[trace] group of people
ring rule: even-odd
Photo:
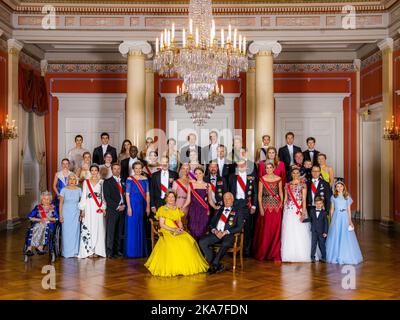
[[[32,225],[26,252],[32,256],[35,247],[38,254],[42,254],[54,221],[59,220],[62,225],[62,256],[67,257],[102,257],[115,258],[122,255],[131,258],[149,257],[145,265],[152,274],[162,276],[187,275],[206,271],[210,273],[221,272],[224,268],[220,261],[234,241],[234,233],[244,232],[244,255],[253,257],[259,260],[272,260],[276,262],[309,262],[319,260],[325,262],[345,264],[359,264],[363,259],[354,230],[350,207],[352,200],[342,179],[335,181],[333,168],[328,165],[326,155],[315,150],[315,137],[307,138],[308,149],[304,151],[294,145],[294,135],[291,131],[286,134],[286,145],[278,150],[271,145],[269,135],[262,136],[262,147],[257,151],[255,163],[247,158],[247,150],[243,145],[240,137],[234,138],[232,151],[228,154],[226,147],[218,142],[218,132],[210,131],[210,144],[203,148],[196,144],[196,134],[188,134],[186,145],[178,152],[175,138],[168,139],[164,152],[151,137],[146,139],[146,148],[140,152],[129,140],[124,140],[119,156],[115,147],[109,146],[109,134],[101,133],[101,145],[91,153],[83,147],[83,136],[75,136],[76,145],[61,162],[61,169],[54,177],[53,190],[56,196],[51,202],[51,193],[43,193],[41,202],[29,215]],[[158,219],[160,236],[153,250],[149,242],[150,234],[149,219]],[[218,243],[221,247],[216,255],[211,247]]]

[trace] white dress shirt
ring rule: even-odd
[[[165,186],[168,190],[169,182],[169,171],[167,170],[161,170],[161,184]],[[163,200],[165,196],[165,192],[161,190],[161,197]]]
[[[217,224],[216,229],[219,231],[224,231],[225,227],[225,223],[220,219]],[[232,209],[231,207],[227,208],[225,207],[222,213],[222,215],[224,215],[227,219]]]
[[[312,181],[312,182],[314,185],[316,189],[317,189],[319,181],[319,179],[317,179],[313,178]],[[311,193],[312,197],[312,205],[314,205],[314,201],[315,195],[312,191]]]
[[[311,162],[314,163],[314,151],[315,151],[313,148],[312,150],[308,150],[309,152]]]
[[[132,167],[133,163],[134,163],[139,160],[138,159],[137,157],[134,158],[130,157],[129,160],[129,167],[128,165],[129,172],[129,176],[133,175],[133,171]]]
[[[221,159],[219,158],[217,159],[218,163],[218,167],[220,176],[222,177],[224,165],[225,165],[225,158]]]
[[[321,211],[321,209],[316,209],[316,214],[317,220]]]
[[[217,156],[217,151],[218,143],[214,143],[216,144],[211,144],[209,150],[208,156],[208,160],[210,161],[216,158]]]
[[[108,144],[106,145],[102,144],[103,157],[106,152],[107,152]]]
[[[265,161],[266,159],[266,151],[269,146],[267,145],[263,145],[260,150],[260,161]],[[264,150],[265,152],[262,151]]]
[[[246,198],[245,193],[242,188],[238,181],[237,182],[237,188],[236,199],[244,199]],[[247,184],[247,173],[245,172],[238,172],[238,174],[242,179],[245,185]]]
[[[289,149],[290,159],[290,165],[294,164],[293,149],[293,145],[288,145],[287,143],[288,151]]]

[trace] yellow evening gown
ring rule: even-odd
[[[186,232],[175,236],[168,230],[160,228],[160,236],[152,252],[145,265],[154,276],[165,276],[192,275],[208,271],[208,265],[201,252],[195,239]],[[178,208],[172,210],[166,206],[162,206],[158,210],[155,217],[158,221],[160,217],[165,217],[165,224],[170,227],[175,228],[176,226],[174,222],[180,220],[185,214]]]
[[[330,180],[330,176],[328,172],[323,170],[321,167],[321,174],[323,179],[330,184],[331,183]]]

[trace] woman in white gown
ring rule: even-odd
[[[105,239],[106,235],[105,211],[106,205],[103,194],[103,180],[100,179],[99,174],[99,166],[94,164],[90,168],[91,178],[84,181],[81,199],[79,205],[79,209],[82,210],[82,217],[79,258],[84,258],[92,256],[96,257],[97,256],[106,257]]]
[[[282,223],[281,248],[282,262],[311,262],[311,235],[310,224],[301,222],[306,218],[306,199],[307,187],[300,179],[300,172],[298,168],[294,168],[292,171],[292,181],[286,184],[285,189],[285,200]]]

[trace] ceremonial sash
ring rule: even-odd
[[[216,187],[211,181],[210,185],[212,190],[215,195],[216,192]]]
[[[297,209],[296,214],[301,214],[301,209],[302,209],[301,205],[299,205],[296,199],[293,194],[289,183],[288,187],[288,191],[290,195],[290,196],[294,203]]]
[[[161,189],[165,194],[167,191],[167,187],[161,183]]]
[[[143,197],[143,198],[146,203],[146,195],[142,187],[137,179],[132,176],[130,176],[130,177],[134,183],[135,183],[138,188],[140,192]]]
[[[100,204],[98,200],[98,199],[94,192],[93,191],[90,181],[87,179],[86,181],[89,191],[91,194],[94,200],[96,205],[98,208],[96,212],[98,213],[102,213],[105,211],[100,207],[102,207],[103,201],[101,200]]]
[[[40,214],[42,219],[46,219],[47,217],[46,213],[45,212],[43,207],[41,206],[43,205],[39,205],[38,207],[39,211]]]
[[[188,192],[187,188],[181,183],[177,180],[175,180],[175,181],[182,190],[187,194]]]
[[[314,194],[315,195],[317,191],[317,189],[314,184],[315,183],[311,182],[311,189]]]
[[[266,181],[262,178],[260,178],[261,183],[262,182],[266,189],[268,193],[278,201],[280,201],[281,200],[279,196],[273,192]]]
[[[188,175],[192,178],[190,179],[197,180],[195,174],[194,176],[194,172],[193,174],[190,170]]]
[[[152,178],[152,174],[150,170],[148,165],[146,163],[145,168],[150,178],[151,176]]]
[[[117,186],[121,195],[122,197],[123,195],[123,189],[121,185],[117,180],[116,183],[117,181]]]
[[[227,221],[227,217],[223,214],[225,213],[222,213],[219,220],[220,220],[224,223],[228,222]]]
[[[240,175],[237,175],[237,180],[245,195],[246,198],[246,185]],[[251,208],[251,200],[252,199],[248,198],[248,207]]]
[[[190,183],[191,193],[192,191],[192,193],[199,202],[205,209],[209,210],[209,208],[207,204],[200,196],[196,191],[194,188],[192,183]]]

